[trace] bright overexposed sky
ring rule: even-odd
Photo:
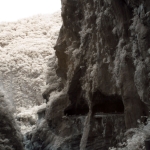
[[[61,6],[61,0],[0,0],[0,22],[7,21],[17,21],[18,19],[25,18],[38,14],[48,14],[53,13],[59,10],[60,10]]]

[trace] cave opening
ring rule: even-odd
[[[86,67],[82,68],[79,66],[78,66],[75,71],[74,75],[70,84],[69,90],[68,91],[69,99],[71,103],[64,111],[64,115],[85,115],[89,112],[89,108],[87,102],[84,98],[85,93],[84,92],[81,87],[83,85],[80,82],[80,78],[84,75]],[[84,64],[83,66],[85,66]]]
[[[74,115],[78,115],[76,116],[81,115],[85,115],[89,112],[89,108],[85,101],[82,99],[80,99],[80,103],[75,103],[75,102],[69,105],[64,111],[64,115],[70,116]]]
[[[92,110],[93,114],[100,113],[105,113],[112,114],[116,113],[119,114],[123,114],[124,112],[124,106],[121,96],[115,95],[107,96],[102,93],[98,90],[95,93],[94,91],[93,97],[93,101],[92,99],[93,105]]]

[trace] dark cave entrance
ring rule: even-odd
[[[89,108],[87,104],[86,105],[85,100],[81,99],[80,98],[80,103],[75,103],[75,102],[68,106],[64,111],[64,115],[71,115],[69,116],[76,115],[85,115],[89,112]]]
[[[124,114],[124,105],[121,96],[115,95],[107,96],[103,94],[99,91],[95,91],[97,92],[94,92],[92,100],[93,105],[92,110],[93,114],[99,113],[114,114]],[[81,99],[74,99],[70,105],[65,109],[64,114],[67,115],[86,115],[88,113],[89,109],[87,104],[85,100],[78,95],[80,98]],[[73,97],[75,98],[75,95],[72,95],[72,99]]]
[[[89,111],[89,107],[86,100],[84,99],[85,91],[83,91],[81,87],[82,85],[82,83],[80,83],[80,78],[84,75],[86,67],[84,67],[82,70],[81,67],[77,67],[75,71],[74,75],[70,84],[69,90],[68,91],[69,99],[71,103],[64,111],[64,115],[86,115]],[[122,97],[118,95],[108,95],[104,94],[99,90],[98,90],[94,92],[91,97],[92,101],[92,110],[93,114],[98,113],[103,113],[114,114],[112,113],[124,114],[124,105],[122,99]],[[84,66],[86,65],[82,65]]]
[[[124,114],[124,105],[121,96],[115,95],[107,96],[103,94],[99,91],[95,91],[97,92],[94,92],[92,100],[93,105],[92,110],[93,114],[99,113],[114,114]],[[75,97],[74,93],[72,96],[71,94],[71,98],[73,98],[70,105],[65,109],[64,114],[67,115],[85,115],[89,112],[89,108],[87,103],[86,102],[81,96],[77,94],[79,92],[77,92]],[[78,99],[73,99],[76,98]]]
[[[121,96],[115,95],[107,96],[103,94],[99,91],[95,91],[97,92],[94,92],[93,97],[93,105],[92,110],[93,114],[98,113],[107,113],[111,114],[115,113],[122,114],[124,113],[124,106]]]
[[[86,67],[82,68],[79,66],[78,66],[75,71],[74,75],[70,84],[70,86],[68,91],[69,99],[71,102],[71,103],[64,111],[64,115],[85,115],[89,112],[89,108],[87,102],[84,98],[85,93],[84,92],[81,87],[83,85],[80,82],[80,78],[84,75]],[[85,66],[84,64],[83,66]]]

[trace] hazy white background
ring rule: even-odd
[[[17,21],[18,19],[25,18],[38,14],[49,14],[57,11],[60,10],[61,4],[61,0],[0,0],[0,22],[7,21]]]

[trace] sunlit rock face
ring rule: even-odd
[[[16,123],[11,110],[11,106],[5,98],[3,93],[0,92],[0,150],[23,150],[23,145],[22,143],[23,139],[20,131],[19,128]]]
[[[63,22],[55,48],[58,61],[58,65],[56,71],[60,82],[59,83],[60,87],[56,89],[56,95],[51,94],[51,86],[44,92],[44,96],[48,103],[45,114],[45,118],[34,132],[31,141],[36,145],[33,149],[37,146],[44,150],[52,149],[61,150],[97,150],[95,149],[107,150],[108,147],[115,146],[117,139],[120,140],[116,135],[123,132],[127,128],[137,127],[137,119],[141,119],[141,116],[148,116],[150,91],[150,46],[149,42],[150,38],[150,2],[147,0],[143,1],[127,0],[71,0],[62,0],[62,16]],[[67,119],[69,116],[74,116],[75,120],[80,116],[84,116],[79,130],[76,121]],[[108,114],[119,114],[122,120],[120,122],[118,116],[110,118]],[[96,118],[94,117],[103,113],[106,114],[100,118]],[[38,134],[41,135],[40,140],[36,138]],[[106,131],[103,125],[108,129]],[[109,118],[105,120],[106,116]]]

